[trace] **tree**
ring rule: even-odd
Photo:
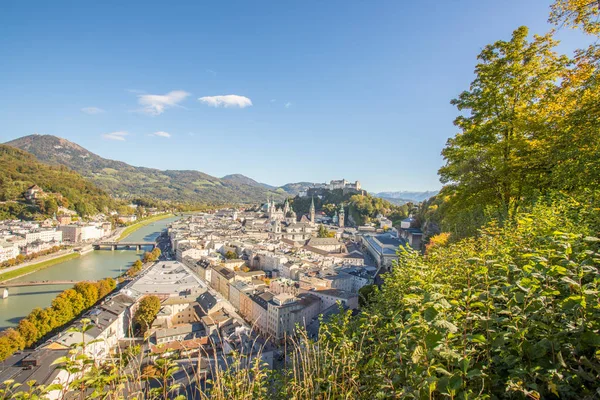
[[[40,337],[42,337],[52,330],[56,325],[54,313],[51,309],[42,309],[38,307],[33,309],[26,319],[33,323],[38,331]]]
[[[144,297],[140,302],[139,306],[134,315],[134,321],[139,324],[140,328],[142,334],[146,332],[150,327],[155,319],[161,307],[160,299],[157,296],[152,295]]]
[[[97,302],[99,298],[99,294],[98,287],[92,283],[88,282],[78,282],[73,288],[82,295],[85,304],[85,308],[89,308]]]
[[[101,298],[105,297],[108,294],[113,290],[115,289],[116,285],[116,283],[114,279],[110,278],[106,278],[97,282],[98,292],[98,297]]]
[[[142,261],[138,259],[138,260],[135,261],[127,272],[127,275],[131,277],[132,277],[138,274],[141,270],[143,266],[143,265]]]
[[[224,255],[225,258],[229,260],[237,259],[238,257],[236,253],[234,251],[228,250]]]
[[[25,341],[18,331],[12,328],[10,328],[0,333],[0,361],[5,359],[11,355],[16,351],[25,348]]]
[[[82,294],[74,289],[68,289],[61,293],[58,297],[62,297],[71,305],[74,315],[78,315],[87,308]]]
[[[373,284],[368,284],[370,285],[366,285],[359,289],[358,296],[359,294],[359,303],[360,307],[364,307],[366,306],[371,302],[374,295],[377,291],[377,286]]]
[[[600,23],[599,19],[600,11],[600,3],[595,0],[557,0],[551,7],[550,22],[559,25],[564,24],[568,26],[581,28],[585,32],[589,34],[596,35],[600,35]]]
[[[332,238],[336,236],[335,232],[332,232],[327,229],[322,225],[319,225],[319,227],[317,233],[317,237],[320,238]]]
[[[453,202],[468,211],[472,206],[482,210],[488,207],[502,220],[509,218],[517,212],[524,199],[533,199],[548,186],[546,158],[538,151],[540,131],[544,121],[544,106],[553,99],[557,81],[568,63],[568,59],[555,53],[553,49],[557,43],[550,35],[535,36],[531,42],[527,41],[528,30],[525,26],[514,31],[510,41],[499,41],[485,47],[478,57],[480,61],[475,70],[476,76],[469,89],[451,102],[461,111],[466,111],[465,115],[458,116],[453,123],[461,130],[454,138],[449,139],[442,153],[447,164],[439,170],[442,182],[450,185],[453,189]]]
[[[72,304],[69,301],[65,296],[59,296],[52,301],[52,310],[54,311],[56,318],[56,322],[58,326],[61,326],[72,320],[75,316]]]
[[[143,263],[153,262],[159,259],[159,258],[161,254],[160,248],[156,247],[150,252],[145,252],[143,258],[142,257]]]
[[[24,347],[29,347],[37,341],[40,337],[39,332],[36,326],[31,322],[27,319],[22,319],[18,325],[18,331],[24,341]]]
[[[46,215],[51,216],[55,215],[58,211],[58,205],[56,199],[53,197],[49,197],[44,200],[44,205],[45,213]]]

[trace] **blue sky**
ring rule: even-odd
[[[358,180],[370,191],[439,189],[437,170],[443,163],[440,153],[448,137],[457,133],[452,123],[458,112],[448,102],[469,85],[480,48],[498,39],[509,39],[512,31],[521,25],[528,25],[533,33],[544,33],[552,27],[546,23],[550,1],[539,0],[467,1],[265,1],[173,2],[159,1],[47,2],[3,1],[0,12],[0,142],[34,133],[51,134],[69,139],[104,157],[161,169],[196,169],[215,176],[238,172],[275,186],[298,181]],[[586,41],[578,32],[561,30],[558,35],[564,53],[584,45]]]

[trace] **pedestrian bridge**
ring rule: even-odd
[[[118,248],[127,249],[134,249],[137,251],[141,251],[143,247],[151,247],[153,250],[156,246],[155,242],[140,241],[136,242],[114,241],[101,241],[93,243],[94,249],[99,250],[103,248],[109,248],[112,250],[117,250]]]
[[[46,280],[44,281],[40,281],[18,282],[10,282],[0,283],[0,288],[21,287],[35,286],[54,285],[61,285],[76,284],[80,282],[84,282],[85,281],[71,280]]]
[[[0,283],[0,298],[7,298],[9,295],[9,288],[14,287],[29,287],[34,286],[57,285],[74,285],[80,282],[84,282],[85,281],[69,280],[47,280],[43,281],[39,281],[19,282],[10,282]]]

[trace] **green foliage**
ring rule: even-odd
[[[366,285],[359,289],[358,293],[359,299],[359,306],[362,308],[367,306],[372,300],[374,296],[378,289],[376,285],[372,284],[368,284],[370,285]]]
[[[557,43],[550,34],[529,39],[527,27],[521,27],[514,31],[511,41],[499,41],[485,47],[478,57],[476,76],[469,89],[452,102],[463,114],[456,118],[455,124],[461,131],[448,141],[442,153],[447,164],[439,170],[442,181],[448,185],[423,210],[440,229],[452,232],[455,238],[466,237],[477,233],[477,229],[490,220],[510,221],[521,207],[528,207],[539,197],[558,190],[575,194],[594,189],[600,178],[600,116],[597,105],[600,101],[600,47],[596,44],[586,49],[577,50],[573,59],[557,54],[554,49]],[[578,25],[588,23],[584,20],[598,11],[596,3],[574,0],[558,0],[553,7],[554,22],[561,21]]]
[[[329,345],[345,339],[357,348],[360,340],[361,358],[356,370],[363,390],[360,398],[404,396],[417,398],[445,396],[465,398],[483,396],[494,398],[508,396],[539,398],[581,398],[593,394],[600,379],[600,309],[598,302],[600,283],[600,239],[592,236],[600,227],[598,223],[599,212],[590,202],[579,203],[566,197],[547,202],[541,202],[529,213],[518,213],[515,223],[501,228],[493,223],[486,227],[480,237],[467,239],[448,245],[434,246],[425,257],[408,250],[402,251],[397,266],[359,318],[345,326],[334,323],[327,326],[331,330]]]
[[[510,218],[524,201],[530,201],[539,195],[548,185],[543,145],[545,110],[555,97],[556,83],[568,64],[567,57],[558,55],[553,50],[557,43],[550,35],[536,36],[529,43],[527,27],[521,27],[514,31],[511,41],[499,41],[485,47],[478,57],[479,61],[475,69],[476,77],[469,89],[451,102],[460,110],[468,112],[456,118],[454,122],[461,132],[450,139],[442,153],[447,163],[440,170],[441,181],[453,185],[456,205],[464,210],[467,204],[477,204],[481,209],[491,205],[500,219]]]
[[[224,255],[225,258],[229,260],[237,259],[238,257],[238,256],[234,251],[228,250]]]

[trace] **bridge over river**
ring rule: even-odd
[[[101,241],[93,243],[94,249],[98,250],[104,247],[109,247],[113,250],[117,250],[120,247],[126,249],[131,249],[135,248],[137,251],[141,251],[142,247],[151,247],[153,250],[156,246],[156,242],[142,241]]]
[[[10,282],[0,283],[0,298],[7,298],[9,294],[8,289],[12,287],[26,287],[35,286],[58,285],[67,285],[72,284],[74,285],[80,282],[84,282],[85,281],[71,280],[46,280],[42,281],[17,282]]]

